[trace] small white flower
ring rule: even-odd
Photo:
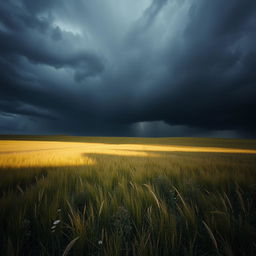
[[[99,240],[98,243],[98,245],[102,245],[103,241],[101,240]]]
[[[60,223],[60,220],[55,220],[53,223],[53,225],[56,225]]]
[[[50,228],[53,230],[57,227],[54,225]]]

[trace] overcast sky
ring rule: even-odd
[[[115,136],[205,136],[228,137],[256,137],[256,1],[252,0],[75,0],[1,0],[0,5],[0,133],[17,134],[61,134]]]

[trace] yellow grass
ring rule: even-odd
[[[42,166],[46,167],[61,166],[73,166],[92,165],[96,162],[88,155],[93,154],[124,156],[151,157],[157,157],[164,152],[193,152],[216,153],[228,153],[251,154],[256,154],[256,150],[252,149],[223,148],[217,147],[204,147],[182,146],[170,146],[131,144],[116,144],[94,143],[61,142],[45,141],[13,141],[0,141],[0,167],[8,168],[15,167],[35,167]]]

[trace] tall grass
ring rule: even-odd
[[[148,255],[167,255],[256,255],[256,159],[254,155],[248,155],[212,153],[188,153],[162,152],[158,157],[122,155],[85,154],[96,164],[87,165],[35,167],[4,168],[0,169],[0,254],[5,255]]]

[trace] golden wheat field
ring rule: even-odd
[[[95,164],[95,161],[89,157],[89,154],[121,156],[154,157],[161,157],[161,153],[166,152],[183,152],[206,153],[227,153],[250,154],[256,154],[256,149],[223,148],[217,147],[184,146],[168,145],[152,145],[130,144],[115,144],[93,143],[64,142],[42,141],[17,141],[8,140],[4,141],[0,141],[0,167],[6,168],[8,167],[12,168],[23,167],[37,167],[60,166],[74,166]]]
[[[0,255],[160,255],[256,255],[256,142],[252,141],[216,139],[170,138],[153,139],[131,138],[108,138],[62,137],[41,138],[31,137],[5,138],[0,141]]]

